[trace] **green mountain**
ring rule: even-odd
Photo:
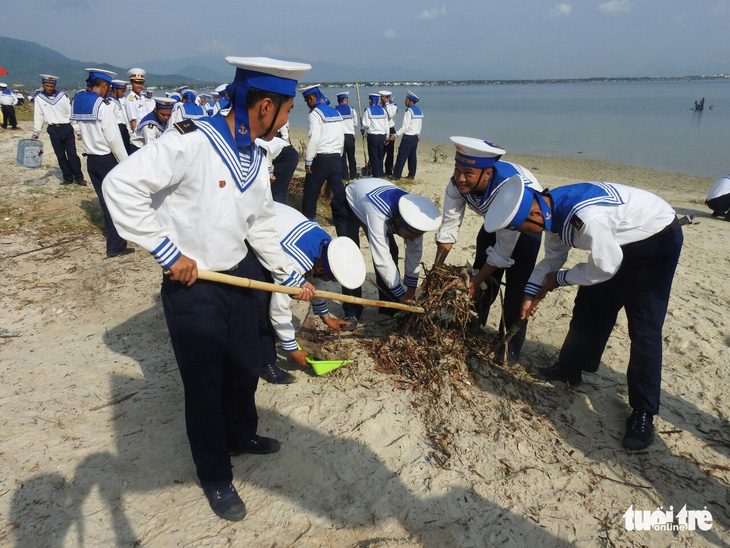
[[[29,41],[0,37],[0,64],[9,74],[0,76],[0,80],[12,87],[23,87],[28,91],[41,87],[39,74],[44,73],[52,74],[59,77],[59,88],[66,90],[83,88],[87,73],[83,70],[88,66],[117,72],[119,79],[126,79],[126,72],[129,67],[125,68],[92,61],[79,61],[70,59],[51,49]],[[220,83],[217,78],[209,82],[180,74],[164,75],[147,73],[146,86],[171,89],[184,84],[193,87],[215,86]]]

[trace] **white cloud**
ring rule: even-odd
[[[387,30],[386,30],[384,34],[385,38],[393,39],[396,38],[396,34],[395,30],[391,29]]]
[[[554,18],[562,16],[566,16],[572,11],[572,7],[570,5],[563,3],[556,5],[549,9],[549,17]]]
[[[605,13],[611,14],[624,13],[630,11],[634,4],[628,0],[610,0],[610,1],[599,5],[599,10]]]
[[[443,5],[439,8],[434,8],[425,10],[417,14],[416,18],[423,20],[428,20],[446,16],[446,7],[447,6]]]

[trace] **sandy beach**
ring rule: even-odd
[[[568,328],[575,288],[552,292],[531,322],[521,361],[514,368],[478,363],[436,406],[424,391],[415,391],[376,369],[367,345],[388,333],[392,324],[373,309],[366,310],[362,327],[337,342],[354,362],[322,377],[295,367],[282,354],[280,363],[298,378],[289,386],[258,384],[259,433],[280,439],[283,451],[273,455],[234,458],[234,482],[249,511],[242,523],[223,522],[212,513],[197,482],[184,427],[182,388],[158,296],[161,273],[154,260],[143,250],[121,258],[105,258],[101,215],[93,187],[60,186],[60,173],[46,133],[43,168],[29,170],[14,163],[18,139],[31,136],[32,122],[20,122],[21,131],[0,130],[0,267],[1,273],[0,366],[0,547],[229,547],[483,547],[487,546],[676,547],[727,546],[730,542],[730,286],[729,223],[712,217],[703,202],[714,179],[677,175],[598,161],[505,154],[504,159],[529,167],[545,188],[596,179],[644,188],[666,199],[680,214],[694,214],[696,223],[683,229],[685,239],[664,329],[663,397],[655,442],[645,451],[628,455],[620,445],[628,412],[625,371],[629,349],[625,317],[621,314],[597,373],[585,375],[583,385],[571,389],[533,379],[530,371],[553,363]],[[404,187],[442,205],[444,189],[453,170],[453,148],[421,141],[417,179]],[[670,510],[709,511],[713,521],[710,529],[627,531],[626,510]],[[465,265],[473,259],[475,235],[483,220],[469,211],[447,264]],[[440,466],[429,428],[435,406],[445,412],[444,431],[450,438],[448,463]],[[426,235],[423,262],[430,268],[436,249],[432,235]],[[306,130],[293,129],[293,143],[306,139]],[[308,307],[298,302],[296,313],[302,322]],[[366,244],[363,248],[369,275],[373,267]],[[487,330],[494,333],[498,314],[492,313]],[[357,138],[357,160],[362,164],[361,140]],[[375,298],[376,290],[365,286],[365,295]],[[302,161],[294,177],[304,177]]]

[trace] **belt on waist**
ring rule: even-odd
[[[693,216],[689,215],[685,215],[681,217],[676,217],[672,222],[659,232],[656,234],[663,234],[677,229],[683,226],[688,224],[692,224],[693,220]]]
[[[322,157],[320,158],[329,157],[340,157],[341,155],[342,154],[336,153],[329,153],[325,154],[321,153],[317,153],[316,157]]]
[[[235,265],[228,269],[227,270],[219,271],[217,272],[224,274],[229,274],[239,268],[241,262],[235,264]]]
[[[48,124],[51,126],[56,127],[67,126],[71,124],[69,123],[52,123],[54,124]]]

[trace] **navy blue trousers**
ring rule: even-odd
[[[515,262],[509,269],[497,269],[487,281],[488,288],[482,302],[485,308],[480,315],[480,319],[484,324],[488,317],[489,309],[499,293],[499,284],[506,272],[506,285],[504,293],[504,322],[509,328],[520,319],[525,286],[533,270],[540,247],[541,236],[521,234],[514,249],[511,258]],[[473,267],[478,270],[484,266],[487,256],[486,251],[488,246],[494,246],[496,242],[496,233],[487,233],[482,226],[477,236],[475,261]],[[508,350],[515,358],[519,358],[526,335],[526,325],[509,341]],[[504,334],[504,326],[500,320],[499,325],[499,332],[500,336]]]
[[[288,190],[290,183],[299,161],[299,154],[293,146],[285,146],[277,157],[273,162],[273,171],[275,179],[271,187],[273,199],[279,203],[286,204]]]
[[[419,135],[404,135],[399,146],[393,174],[394,179],[400,179],[407,160],[408,166],[408,178],[415,178],[417,166],[417,148],[419,140]]]
[[[80,182],[84,179],[81,167],[81,161],[76,151],[75,136],[71,123],[60,125],[48,125],[47,130],[50,140],[60,168],[62,172],[64,182],[69,183],[76,181]]]
[[[238,447],[255,436],[258,422],[255,400],[261,362],[254,290],[199,280],[190,287],[164,277],[161,292],[162,302],[173,348],[184,387],[186,429],[198,477],[203,487],[232,481],[232,473],[229,449]],[[237,269],[228,273],[242,277],[251,277],[255,270],[249,261],[243,260]]]
[[[725,195],[721,196],[706,201],[706,205],[712,210],[714,216],[722,216],[730,214],[730,193]]]
[[[383,177],[384,173],[383,168],[383,163],[385,151],[385,142],[386,136],[382,134],[367,134],[367,141],[368,155],[371,168],[371,177]]]
[[[577,373],[581,371],[595,372],[598,368],[607,342],[615,324],[619,310],[625,309],[631,346],[627,374],[629,401],[632,408],[655,414],[659,412],[662,359],[662,330],[674,275],[683,243],[681,228],[660,233],[642,241],[622,246],[623,260],[618,272],[610,279],[600,284],[580,287],[576,297],[569,330],[560,352],[559,363],[564,370]]]
[[[16,117],[15,108],[13,105],[2,105],[1,109],[3,116],[3,120],[2,127],[6,129],[9,123],[12,128],[17,128],[17,121]]]
[[[357,169],[355,153],[355,138],[354,134],[345,134],[344,139],[344,145],[342,157],[342,169],[343,179],[348,180],[357,178]]]
[[[359,219],[347,203],[348,217],[346,236],[352,239],[360,248],[359,231],[361,227],[364,231],[366,237],[369,237],[367,228]],[[398,298],[391,293],[386,286],[373,262],[378,288],[379,300],[395,302],[398,302]],[[345,317],[355,317],[359,319],[362,315],[363,311],[363,306],[358,304],[350,303],[343,303],[343,309]],[[399,257],[399,251],[398,246],[393,235],[389,233],[388,238],[389,247],[391,256],[397,266]],[[360,298],[362,295],[362,288],[350,289],[342,287],[343,294],[354,296]],[[386,308],[381,308],[379,312],[393,315],[397,310]]]
[[[270,315],[269,311],[271,299],[271,293],[266,291],[258,290],[253,290],[254,297],[256,302],[258,321],[258,330],[262,357],[261,366],[272,365],[277,362],[276,343],[277,337],[270,319]],[[269,283],[274,283],[272,275],[261,263],[252,251],[249,251],[245,260],[249,261],[251,265],[251,279]]]
[[[334,224],[337,235],[341,236],[346,234],[347,213],[345,192],[342,180],[342,169],[341,156],[337,154],[317,155],[314,159],[311,166],[311,173],[306,175],[303,189],[302,208],[303,215],[313,221],[316,217],[316,211],[317,201],[320,195],[322,187],[326,181],[333,196],[330,205]]]
[[[102,190],[102,183],[107,174],[118,164],[113,154],[108,154],[103,156],[93,155],[87,155],[87,170],[100,203],[104,218],[106,234],[106,253],[114,253],[122,251],[127,248],[127,242],[118,233],[114,225],[110,214],[106,205]]]

